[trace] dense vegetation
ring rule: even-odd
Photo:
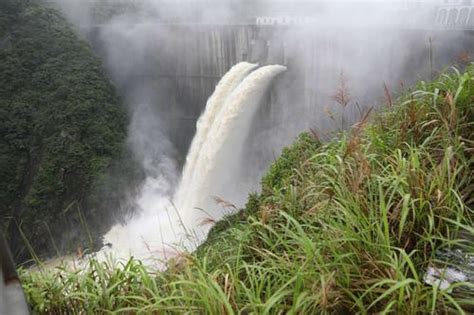
[[[320,143],[317,137],[304,134],[275,162],[262,182],[262,194],[251,196],[247,205],[241,212],[217,223],[206,242],[193,254],[183,254],[169,262],[166,272],[153,272],[134,259],[126,263],[90,261],[87,268],[75,272],[68,269],[47,270],[40,272],[22,271],[25,291],[36,312],[53,314],[126,312],[135,313],[272,314],[367,313],[422,314],[428,313],[457,314],[472,312],[474,308],[474,285],[459,282],[446,291],[424,283],[423,276],[429,265],[441,268],[453,264],[437,254],[441,251],[456,249],[474,256],[473,231],[474,70],[472,66],[464,74],[452,70],[432,83],[420,83],[415,92],[409,93],[369,120],[365,117],[349,132],[326,144]]]
[[[86,43],[79,38],[63,18],[54,10],[34,1],[24,0],[1,0],[0,5],[0,116],[2,120],[0,128],[0,228],[7,230],[15,255],[24,261],[29,255],[27,247],[31,245],[35,252],[46,253],[78,243],[87,233],[78,232],[87,220],[91,232],[96,230],[95,222],[103,221],[105,214],[96,207],[98,202],[93,194],[105,179],[106,170],[121,151],[126,132],[126,113],[104,75],[100,63]]]

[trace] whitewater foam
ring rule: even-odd
[[[184,199],[188,192],[185,190],[189,187],[195,176],[195,166],[201,152],[203,145],[208,137],[208,133],[211,128],[228,97],[249,73],[258,67],[258,65],[245,62],[241,62],[230,69],[219,82],[214,92],[207,102],[204,113],[202,114],[197,123],[196,133],[191,144],[182,173],[182,179],[176,194],[175,199],[178,200]]]
[[[244,143],[249,134],[251,122],[263,97],[276,76],[287,69],[278,65],[266,66],[255,70],[257,65],[243,62],[233,67],[222,79],[207,103],[205,111],[197,124],[197,130],[190,149],[183,172],[183,176],[174,198],[169,192],[173,191],[169,186],[174,184],[167,180],[168,176],[155,176],[147,178],[136,202],[142,213],[131,220],[124,226],[116,225],[104,237],[104,243],[111,243],[112,249],[105,249],[96,256],[105,258],[110,254],[118,258],[136,257],[149,264],[158,265],[157,261],[164,260],[175,255],[184,249],[192,250],[203,240],[209,228],[201,224],[203,218],[209,215],[214,220],[220,219],[224,214],[214,201],[212,196],[235,197],[232,191],[236,186],[231,182],[237,178]],[[206,213],[197,209],[206,209]]]
[[[224,215],[223,210],[216,206],[214,198],[216,196],[231,201],[236,195],[232,193],[236,189],[235,180],[239,177],[235,172],[243,162],[241,156],[245,140],[248,136],[251,122],[264,95],[275,77],[287,69],[276,64],[257,69],[247,76],[241,84],[231,93],[222,109],[218,114],[208,133],[207,139],[203,144],[193,171],[194,175],[192,181],[188,182],[189,187],[182,187],[188,194],[174,201],[180,212],[186,214],[184,222],[191,225],[202,220],[203,213],[195,209],[205,209],[207,215],[211,216],[211,220],[218,220]],[[200,236],[205,236],[207,228],[199,228]]]

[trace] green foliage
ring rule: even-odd
[[[459,249],[474,256],[473,203],[473,156],[474,66],[463,74],[454,71],[429,84],[421,83],[417,91],[401,98],[396,106],[376,116],[370,124],[361,121],[349,134],[323,145],[307,135],[303,136],[277,160],[263,181],[264,190],[261,195],[251,195],[246,208],[215,226],[206,242],[192,255],[184,253],[168,262],[166,272],[153,272],[134,259],[126,263],[90,261],[88,267],[73,271],[69,268],[36,272],[21,270],[25,291],[36,312],[50,314],[128,312],[134,313],[279,314],[386,314],[467,314],[474,310],[474,289],[472,283],[456,283],[448,291],[426,285],[422,278],[428,266],[442,268],[451,264],[435,254],[438,250]]]
[[[275,190],[277,191],[292,184],[288,180],[290,179],[291,175],[295,170],[301,161],[307,160],[315,151],[320,145],[319,141],[315,141],[308,133],[302,133],[291,148],[285,148],[280,157],[272,165],[269,171],[262,180],[262,185],[264,194],[270,194]]]
[[[64,243],[70,240],[71,233],[64,233],[64,211],[72,204],[77,208],[82,208],[88,221],[92,222],[100,216],[87,202],[91,188],[111,163],[121,152],[126,129],[125,111],[103,73],[99,62],[87,44],[78,37],[58,12],[31,1],[2,1],[0,13],[0,52],[0,114],[2,118],[0,146],[0,170],[2,178],[1,185],[0,219],[4,228],[8,228],[13,247],[21,258],[27,258],[27,253],[22,245],[20,234],[16,230],[19,225],[38,253],[52,251],[51,235]]]

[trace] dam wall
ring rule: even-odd
[[[384,101],[384,84],[395,94],[403,88],[420,79],[432,77],[447,64],[467,64],[474,51],[474,31],[465,30],[421,29],[364,29],[356,32],[342,28],[315,31],[311,28],[268,25],[201,25],[134,24],[122,26],[122,30],[116,26],[111,25],[95,27],[89,35],[97,53],[115,65],[119,59],[124,67],[110,69],[118,87],[128,98],[128,102],[151,102],[161,114],[163,126],[183,159],[195,132],[195,124],[218,81],[232,66],[241,61],[246,61],[262,65],[275,64],[287,65],[288,71],[276,83],[262,105],[253,128],[256,139],[270,133],[279,133],[289,141],[298,133],[309,128],[322,132],[333,129],[341,110],[333,100],[339,85],[344,81],[357,108],[346,110],[346,126],[343,118],[340,127],[344,129],[365,110]],[[146,37],[146,45],[127,37],[128,29],[143,30],[140,34]],[[268,148],[258,148],[268,153],[277,146],[270,143]]]

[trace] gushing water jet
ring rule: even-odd
[[[244,62],[235,66],[222,78],[215,91],[208,101],[206,108],[197,124],[197,131],[186,160],[181,182],[174,196],[160,194],[159,190],[154,189],[156,183],[160,188],[167,185],[161,181],[166,178],[148,178],[137,202],[142,211],[141,215],[133,219],[124,226],[115,226],[105,235],[104,240],[113,245],[113,254],[123,258],[134,256],[147,262],[155,263],[157,258],[163,260],[168,259],[167,252],[176,252],[175,246],[193,250],[205,237],[209,228],[199,223],[204,214],[197,209],[204,209],[216,221],[225,214],[217,207],[211,196],[222,196],[226,198],[244,198],[235,193],[235,178],[238,178],[239,165],[243,163],[241,154],[250,131],[251,122],[257,111],[259,105],[274,79],[280,74],[285,71],[286,67],[275,65],[266,66],[256,69],[257,65]]]

